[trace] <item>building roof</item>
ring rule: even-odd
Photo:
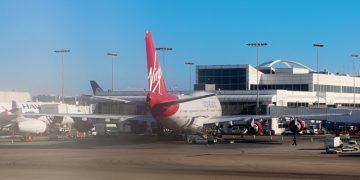
[[[8,102],[15,100],[13,101],[24,102],[31,101],[31,96],[29,92],[25,92],[9,91],[0,91],[0,101],[3,102],[10,101]]]
[[[312,72],[313,72],[315,71],[307,66],[295,61],[286,60],[282,60],[278,59],[276,60],[274,60],[263,63],[257,66],[257,68],[266,67],[272,67],[276,64],[281,63],[288,67],[288,68],[292,68],[295,65],[308,70]]]

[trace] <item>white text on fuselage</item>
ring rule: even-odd
[[[31,104],[22,104],[22,109],[34,109],[38,110],[40,106],[41,105]]]
[[[202,101],[202,108],[198,109],[199,108],[183,109],[182,112],[189,112],[193,113],[198,112],[198,113],[203,112],[217,112],[221,110],[218,107],[216,102],[212,101]]]
[[[217,104],[213,101],[202,101],[202,104],[204,108],[211,109],[216,109],[217,108]]]
[[[34,104],[21,104],[22,112],[25,113],[25,112],[28,113],[39,113],[40,107],[40,105]]]

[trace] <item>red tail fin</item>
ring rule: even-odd
[[[148,72],[149,90],[150,92],[162,95],[167,94],[167,92],[163,76],[157,55],[156,50],[154,46],[154,42],[153,41],[151,32],[147,31],[145,40],[146,40],[147,63]]]

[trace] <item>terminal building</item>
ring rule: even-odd
[[[0,91],[0,102],[12,102],[10,101],[24,102],[31,101],[31,96],[29,92],[13,91]]]
[[[223,107],[224,115],[243,114],[256,114],[257,93],[259,92],[259,101],[261,114],[268,114],[269,106],[296,107],[351,107],[360,108],[360,77],[356,75],[340,74],[323,71],[317,72],[306,66],[294,61],[280,60],[276,60],[260,64],[257,68],[248,64],[240,65],[202,65],[196,67],[196,83],[193,88],[196,90],[202,90],[213,91],[220,90],[219,98]],[[282,63],[286,67],[280,68],[274,67]]]

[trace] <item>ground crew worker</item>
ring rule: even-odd
[[[292,146],[293,145],[297,146],[295,145],[297,145],[296,139],[296,135],[294,135],[293,142]]]

